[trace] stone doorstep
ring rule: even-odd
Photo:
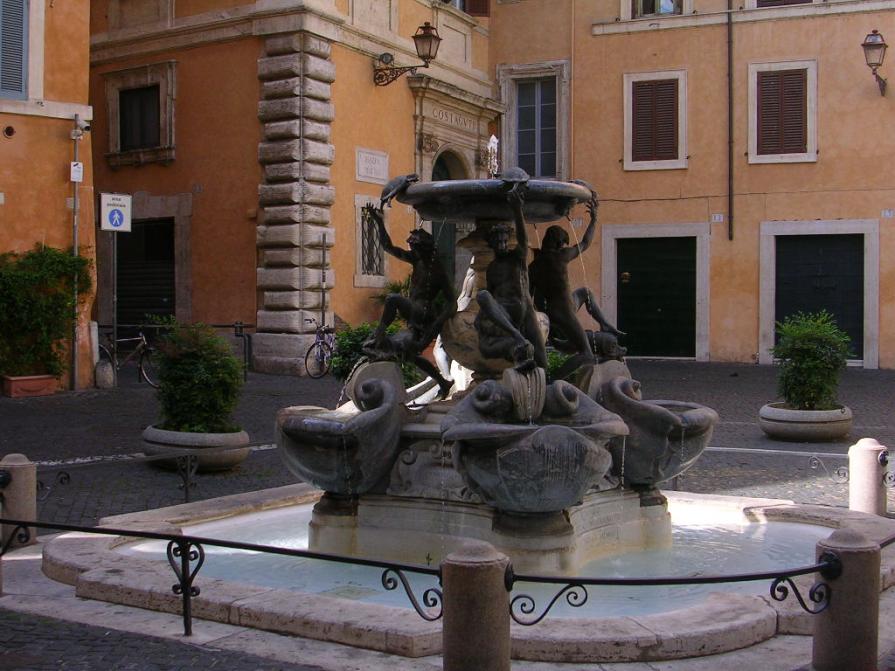
[[[709,655],[744,648],[782,633],[806,634],[811,616],[792,604],[793,596],[781,603],[766,597],[714,593],[698,606],[656,615],[592,619],[548,619],[533,627],[512,626],[513,657],[536,661],[596,662],[653,661]],[[425,622],[412,610],[361,603],[335,597],[259,587],[241,583],[202,578],[200,573],[195,582],[202,592],[193,599],[193,615],[200,618],[273,631],[411,657],[437,654],[441,649],[441,624]],[[176,579],[166,563],[127,557],[113,550],[123,539],[65,534],[45,544],[43,570],[48,577],[75,585],[77,596],[179,614],[182,600],[171,589]],[[106,525],[170,531],[180,526],[240,513],[314,500],[320,493],[306,485],[298,485],[108,518]],[[749,519],[813,522],[834,528],[844,525],[854,526],[877,542],[894,533],[895,521],[840,509],[789,504],[768,505],[770,500],[728,498]],[[882,575],[891,585],[895,556],[895,548],[884,551]],[[797,580],[805,594],[812,579]]]

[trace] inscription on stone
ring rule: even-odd
[[[460,114],[451,110],[437,107],[433,109],[432,116],[436,119],[465,130],[475,130],[475,121],[471,118]]]
[[[356,181],[369,182],[379,184],[384,184],[388,181],[389,169],[389,155],[386,153],[368,149],[356,148]]]

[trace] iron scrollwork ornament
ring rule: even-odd
[[[441,618],[443,614],[443,595],[441,590],[433,587],[424,591],[422,598],[425,610],[416,598],[408,581],[402,571],[394,568],[384,569],[381,580],[383,587],[389,591],[397,589],[399,582],[403,587],[407,596],[416,612],[426,621],[435,621]]]
[[[516,623],[526,626],[532,626],[543,620],[559,599],[564,596],[568,605],[577,608],[581,607],[588,601],[588,592],[585,586],[579,583],[571,583],[564,586],[551,600],[540,615],[533,618],[519,617],[532,614],[536,608],[536,603],[534,598],[526,594],[517,595],[510,601],[510,616]]]
[[[55,476],[52,485],[46,485],[43,480],[38,480],[36,488],[37,492],[37,501],[43,503],[48,499],[55,486],[60,485],[68,485],[71,480],[70,474],[66,471],[58,471]]]
[[[193,585],[193,581],[204,562],[205,556],[204,550],[200,544],[184,540],[182,541],[169,541],[167,548],[167,556],[169,563],[177,576],[178,582],[172,586],[173,593],[183,597],[183,614],[184,632],[187,636],[191,635],[191,598],[200,595],[200,588]],[[195,566],[189,568],[194,562]]]
[[[0,558],[9,551],[13,544],[17,542],[18,544],[23,546],[28,544],[31,539],[31,533],[29,529],[26,525],[17,525],[8,536],[6,541],[0,548]]]
[[[809,466],[813,471],[821,467],[832,481],[838,484],[844,484],[849,482],[849,470],[847,465],[841,465],[831,472],[827,468],[823,461],[816,455],[811,455],[809,458]]]
[[[775,579],[770,586],[770,596],[777,601],[784,601],[788,596],[791,589],[802,609],[811,614],[818,614],[824,611],[829,605],[832,594],[830,584],[819,580],[809,589],[808,598],[814,607],[808,605],[797,586],[789,576],[783,576]],[[819,572],[821,577],[827,580],[834,580],[842,574],[842,566],[841,561],[837,555],[831,552],[823,552],[819,558],[820,567]]]

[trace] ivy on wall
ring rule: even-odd
[[[66,340],[71,334],[75,318],[75,279],[79,298],[91,289],[90,262],[87,258],[47,246],[39,245],[25,253],[8,252],[0,255],[0,374],[9,376],[40,374],[61,375],[65,369],[64,357]]]

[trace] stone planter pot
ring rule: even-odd
[[[59,381],[55,376],[49,375],[33,375],[29,376],[3,376],[2,383],[2,390],[4,395],[12,398],[53,395],[57,390],[59,385]]]
[[[852,427],[853,419],[852,411],[846,405],[830,410],[800,410],[788,408],[783,402],[765,404],[759,411],[759,423],[762,429],[769,437],[780,440],[800,442],[830,441],[846,436]]]
[[[186,448],[190,449],[233,448],[199,455],[198,472],[212,472],[230,469],[243,461],[249,455],[249,435],[244,431],[229,433],[198,433],[171,431],[149,426],[143,431],[144,453],[148,456],[165,455]],[[150,462],[161,467],[171,469],[176,468],[176,462],[173,458]]]

